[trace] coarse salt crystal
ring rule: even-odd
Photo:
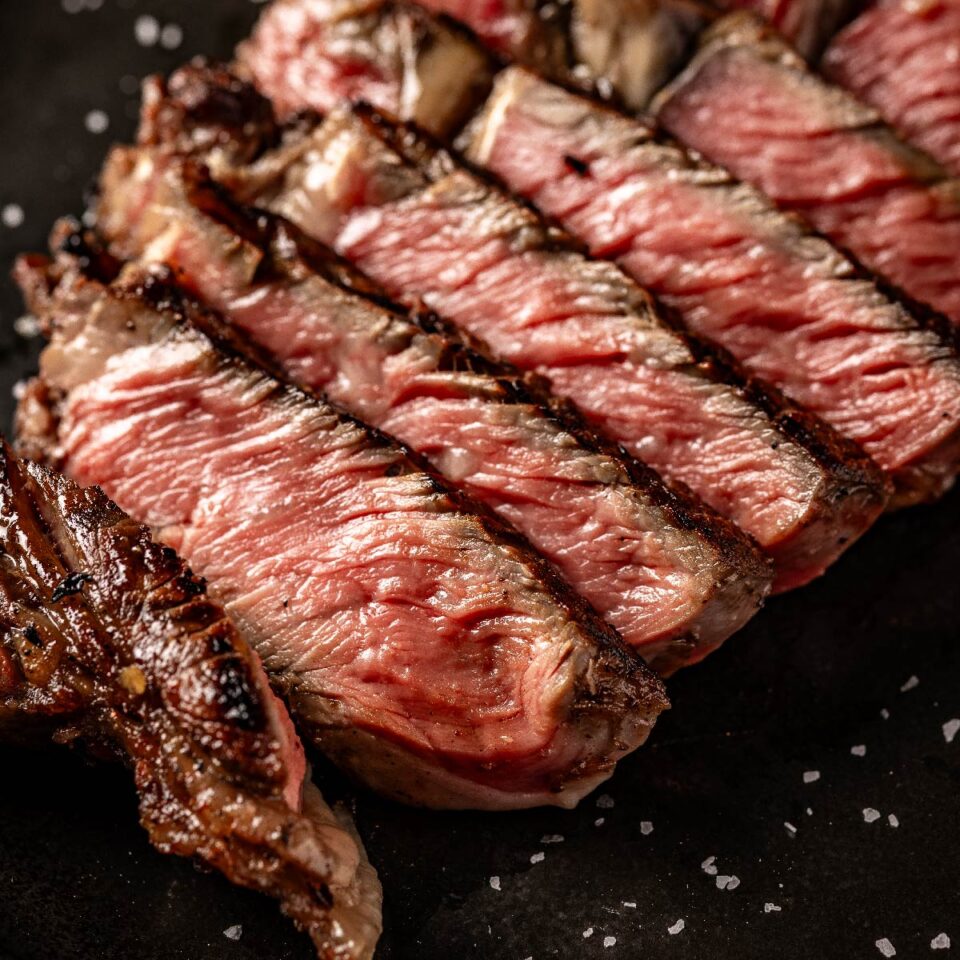
[[[930,946],[932,950],[950,949],[951,945],[951,941],[949,936],[945,933],[940,933],[932,940]]]
[[[238,941],[241,939],[243,931],[242,926],[238,924],[229,927],[223,931],[223,935],[228,939],[234,941]]]
[[[592,936],[594,932],[594,927],[589,927],[582,932],[582,936],[584,939],[588,938]]]
[[[960,719],[952,719],[943,724],[942,729],[945,740],[948,744],[952,743],[960,730]]]
[[[545,858],[545,853],[541,851],[534,854],[530,857],[530,864],[536,864],[542,862]]]
[[[671,926],[667,927],[669,935],[676,935],[680,933],[684,930],[685,926],[685,922],[683,919],[679,919]]]
[[[171,23],[164,26],[161,31],[159,37],[159,42],[164,49],[171,50],[177,49],[183,42],[184,35],[182,27],[179,24]]]
[[[12,203],[5,205],[0,213],[0,220],[6,228],[15,229],[21,227],[25,220],[25,215],[23,209],[19,204]]]
[[[784,822],[784,826],[789,836],[794,837],[797,835],[797,828],[792,823],[788,822]]]
[[[899,821],[896,815],[890,814],[888,817],[888,822],[891,828],[895,828],[899,827]]]
[[[718,872],[718,869],[715,864],[716,856],[710,856],[700,865],[703,872],[711,876],[716,876]]]
[[[605,794],[598,797],[596,801],[596,806],[601,809],[609,810],[614,808],[615,802],[611,796]]]
[[[612,936],[606,936],[603,941],[604,948],[611,948],[615,946],[617,942],[616,937]]]
[[[134,34],[137,41],[140,45],[146,47],[153,46],[160,40],[161,28],[159,22],[155,17],[148,15],[144,15],[137,18],[134,25]]]
[[[739,878],[734,875],[721,875],[716,877],[716,887],[722,891],[725,890],[735,890],[740,884]]]
[[[864,757],[866,754],[866,746],[861,744],[862,745],[855,745],[851,747],[850,753],[855,756],[860,757]]]
[[[868,823],[876,822],[881,816],[880,812],[874,808],[868,808],[864,808],[862,812],[864,821]]]
[[[890,719],[890,713],[888,709],[882,708],[880,712],[881,717],[885,720]]]
[[[875,944],[880,953],[885,957],[889,958],[896,955],[896,950],[890,940],[886,938],[883,938],[876,941]]]
[[[14,322],[14,330],[21,338],[30,339],[37,337],[41,332],[40,326],[37,318],[28,314],[18,317]]]
[[[816,770],[812,770],[803,772],[803,783],[808,784],[818,781],[820,778],[820,772]]]
[[[641,821],[640,826],[640,831],[643,836],[648,836],[653,832],[654,828],[653,823],[649,821]]]
[[[499,876],[492,876],[489,880],[489,884],[492,889],[496,891],[501,891],[501,880]]]
[[[544,844],[555,844],[564,842],[564,835],[552,834],[550,835],[545,835],[542,837],[540,842]]]
[[[87,113],[84,123],[88,132],[98,135],[104,133],[109,127],[109,117],[103,110],[95,109]]]
[[[912,675],[900,688],[900,692],[907,692],[914,689],[919,686],[920,681],[916,675]]]
[[[764,913],[781,912],[782,908],[778,905],[769,901],[764,904]]]
[[[637,903],[632,901],[624,901],[622,905],[624,908],[633,909],[637,909]]]
[[[605,822],[605,818],[601,817],[595,820],[594,823],[595,827],[599,827],[603,826]]]

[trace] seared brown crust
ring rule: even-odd
[[[221,609],[207,597],[205,584],[190,573],[173,551],[154,543],[145,529],[128,518],[97,489],[84,490],[44,468],[20,462],[0,440],[0,546],[5,561],[0,566],[0,722],[15,730],[29,723],[43,724],[58,742],[82,741],[100,752],[116,753],[135,768],[142,821],[159,850],[198,858],[236,882],[279,898],[285,912],[312,936],[321,957],[369,957],[379,928],[379,889],[355,842],[331,819],[317,796],[308,816],[289,805],[299,799],[303,766],[293,769],[277,737],[289,735],[277,718],[279,708],[268,692],[258,662]]]
[[[229,377],[262,378],[264,369],[277,381],[263,402],[293,409],[312,405],[334,410],[342,421],[362,431],[370,448],[388,448],[396,452],[394,472],[424,474],[432,486],[432,499],[439,507],[466,518],[522,562],[542,588],[546,602],[555,605],[581,634],[579,642],[589,653],[589,669],[579,671],[567,710],[570,723],[598,739],[587,760],[579,769],[559,771],[553,788],[558,794],[565,790],[574,801],[580,797],[575,786],[604,778],[622,755],[644,741],[658,714],[669,706],[662,684],[635,653],[626,647],[613,629],[601,619],[517,533],[489,511],[450,486],[434,473],[422,459],[389,437],[334,407],[327,401],[289,381],[272,362],[220,319],[181,292],[169,273],[128,270],[101,293],[159,313],[185,336],[205,338],[213,347],[221,370]],[[68,222],[55,229],[52,246],[58,252],[57,261],[46,264],[47,286],[52,290],[99,282],[85,277],[83,261],[63,249],[79,246],[70,236],[80,228]],[[37,418],[22,416],[18,424],[23,442],[56,458],[57,452],[49,431],[35,435],[26,432]],[[295,675],[273,678],[288,692],[298,715],[310,725],[309,710],[298,702],[298,683]],[[404,794],[404,771],[398,767],[396,784],[381,780],[376,786],[405,800],[424,803],[429,791],[417,797]],[[55,395],[36,387],[27,392],[31,403]],[[80,246],[96,250],[96,242],[87,234]],[[614,732],[613,743],[602,742],[602,731]],[[58,422],[57,410],[47,410],[50,425]],[[328,728],[323,728],[324,740],[331,736]],[[42,307],[42,300],[30,306]]]

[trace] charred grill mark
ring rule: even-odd
[[[55,604],[68,597],[75,596],[83,592],[84,584],[94,582],[94,578],[91,574],[84,572],[75,572],[69,574],[57,585],[52,594],[51,598],[51,602]]]

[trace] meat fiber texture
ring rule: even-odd
[[[960,4],[955,0],[935,0],[919,3],[908,0],[881,0],[875,2],[833,39],[822,60],[822,70],[829,79],[846,88],[872,107],[913,144],[929,153],[954,176],[960,176]]]
[[[504,359],[548,376],[556,392],[572,398],[592,423],[667,477],[687,484],[706,502],[754,536],[778,563],[777,588],[797,586],[820,574],[873,521],[885,502],[885,482],[860,450],[757,383],[750,389],[726,363],[694,347],[658,319],[645,294],[611,267],[582,259],[574,250],[558,251],[544,224],[529,211],[461,169],[434,182],[407,169],[390,183],[367,184],[369,161],[348,156],[349,147],[337,144],[323,151],[304,146],[299,183],[278,188],[285,197],[275,208],[355,261],[394,295],[418,293],[435,309],[482,338]],[[281,76],[281,68],[270,69],[271,50],[253,43],[246,46],[246,59],[258,58],[261,75]],[[353,36],[373,65],[378,60],[359,23]],[[563,154],[526,159],[547,167]],[[384,178],[399,168],[397,161],[381,161]],[[603,341],[596,338],[598,312],[608,329]],[[316,209],[309,224],[297,205]],[[338,223],[338,206],[349,212],[349,222]],[[362,96],[376,99],[375,83]],[[576,157],[567,164],[577,174]]]
[[[515,68],[502,73],[483,114],[471,130],[470,156],[586,241],[597,254],[615,257],[625,270],[679,313],[691,329],[723,345],[752,371],[770,381],[863,447],[896,482],[898,505],[936,497],[952,484],[960,463],[960,365],[954,333],[946,322],[929,322],[884,295],[875,284],[828,243],[776,209],[762,194],[658,137],[641,123]]]
[[[753,183],[784,208],[800,212],[822,233],[911,296],[960,323],[960,181],[951,179],[931,158],[906,146],[873,111],[847,93],[815,76],[786,44],[750,15],[732,14],[707,32],[701,48],[685,71],[657,98],[657,117],[672,134],[745,181]]]
[[[409,114],[425,129],[440,135],[450,134],[479,105],[488,90],[494,67],[492,57],[470,37],[448,24],[437,24],[426,11],[414,5],[373,0],[277,0],[266,9],[251,39],[237,49],[238,64],[273,101],[278,112],[286,118],[295,117],[305,103],[323,112],[346,100],[368,99],[393,112]]]
[[[285,912],[308,932],[324,960],[370,960],[380,931],[380,887],[351,826],[340,823],[305,776],[307,763],[285,707],[270,689],[260,661],[219,606],[173,552],[162,547],[96,489],[83,489],[42,467],[19,461],[0,439],[0,686],[0,732],[22,740],[42,732],[62,743],[84,742],[100,753],[117,754],[134,768],[142,822],[158,850],[198,859],[236,883],[278,898]]]
[[[612,772],[615,761],[641,743],[666,702],[661,685],[606,625],[564,590],[550,568],[512,534],[417,466],[402,449],[322,400],[266,375],[213,315],[202,312],[156,275],[133,268],[106,287],[80,270],[92,260],[73,233],[56,240],[81,256],[61,252],[58,272],[27,264],[19,271],[33,308],[53,332],[40,364],[50,409],[24,407],[20,422],[25,439],[52,453],[82,483],[97,483],[125,509],[149,525],[205,578],[254,645],[278,689],[285,690],[294,713],[322,750],[372,786],[405,801],[436,806],[498,808],[572,804]]]
[[[369,299],[370,285],[329,252],[309,242],[287,223],[247,217],[192,175],[191,166],[145,148],[114,151],[103,179],[98,221],[106,236],[126,255],[169,265],[182,283],[271,353],[288,373],[424,455],[444,475],[500,514],[556,565],[570,583],[663,673],[701,658],[742,625],[757,608],[769,585],[770,572],[755,547],[714,516],[668,492],[655,476],[627,460],[613,445],[600,442],[538,384],[478,354],[435,317],[403,314]]]
[[[799,52],[807,59],[815,59],[841,26],[862,4],[862,0],[716,0],[718,6],[730,10],[738,9],[752,11],[761,16],[779,32]]]

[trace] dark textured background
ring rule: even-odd
[[[941,726],[960,715],[958,543],[959,495],[939,505],[886,519],[820,583],[774,602],[719,654],[671,683],[674,709],[658,726],[648,748],[624,763],[605,792],[616,805],[599,810],[593,798],[575,812],[535,811],[511,815],[440,814],[407,810],[352,791],[326,770],[319,775],[326,792],[353,797],[360,827],[386,889],[386,932],[381,956],[393,960],[542,960],[549,957],[835,960],[880,957],[875,941],[889,937],[900,958],[931,956],[930,939],[946,931],[960,953],[960,736],[948,745]],[[63,751],[37,755],[4,748],[0,760],[0,960],[227,960],[309,958],[311,949],[266,902],[149,849],[137,824],[135,796],[124,770],[96,768]],[[250,0],[104,0],[100,9],[66,12],[80,0],[0,0],[0,207],[17,202],[26,214],[21,228],[0,227],[0,264],[4,274],[18,250],[40,248],[54,216],[81,208],[81,196],[110,140],[130,136],[136,104],[130,80],[201,51],[226,55],[258,12]],[[31,371],[37,347],[14,334],[20,299],[4,277],[0,291],[0,419],[8,423],[12,384]],[[133,25],[144,14],[183,26],[185,40],[175,52],[137,44]],[[739,877],[738,888],[721,892],[700,863],[715,855],[721,874]],[[107,111],[108,133],[94,136],[84,126],[90,110]],[[232,943],[221,931],[242,923],[242,939]],[[868,806],[884,815],[873,824],[863,821]],[[686,929],[672,937],[666,929],[682,917]],[[821,771],[818,782],[802,782],[807,770]],[[867,745],[863,759],[849,753],[856,744]],[[540,843],[549,834],[563,835],[563,843]],[[913,674],[920,685],[900,692]]]

